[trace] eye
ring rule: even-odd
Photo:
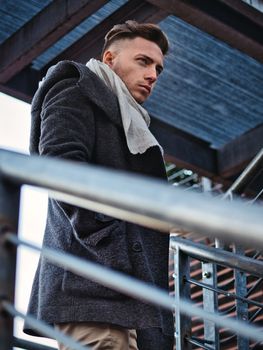
[[[158,76],[162,73],[163,69],[164,68],[158,66],[157,65],[156,70]]]
[[[137,59],[139,60],[138,61],[144,65],[147,65],[148,62],[146,58],[142,57]]]
[[[162,73],[162,69],[158,68],[156,68],[156,71],[158,76]]]

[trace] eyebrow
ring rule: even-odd
[[[139,54],[135,56],[141,56],[147,59],[150,63],[154,63],[154,60],[150,57],[144,54]],[[160,73],[162,72],[164,68],[163,65],[157,64],[156,67],[160,72]]]

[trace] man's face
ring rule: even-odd
[[[103,62],[109,65],[109,66],[123,81],[131,94],[138,103],[143,103],[150,95],[159,75],[163,69],[163,55],[161,50],[158,45],[150,41],[140,37],[129,40],[123,40],[115,44],[118,46],[113,45],[104,53]]]

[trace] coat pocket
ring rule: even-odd
[[[115,218],[102,213],[96,212],[95,213],[95,220],[96,220],[100,222],[111,222],[117,220],[116,218],[115,220]]]
[[[105,266],[114,270],[120,271],[127,274],[131,274],[132,270],[132,267],[129,255],[127,238],[126,233],[126,223],[110,217],[102,217],[100,213],[99,219],[106,225],[98,231],[93,233],[88,237],[82,240],[81,244],[77,240],[73,240],[71,248],[71,253],[83,258]],[[114,298],[116,296],[120,297],[120,294],[94,282],[74,274],[74,273],[68,271],[64,271],[63,282],[62,289],[72,294],[101,297],[105,298],[106,297]],[[95,217],[99,217],[95,213]]]
[[[103,245],[103,240],[110,241],[112,236],[114,231],[119,230],[119,234],[121,235],[125,235],[125,230],[122,229],[122,223],[118,220],[112,217],[108,216],[104,214],[95,212],[94,214],[95,224],[98,228],[96,231],[90,234],[86,237],[81,239],[81,243],[90,250],[92,250],[91,247],[96,247],[99,243]]]

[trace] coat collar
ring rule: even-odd
[[[81,88],[81,92],[93,103],[103,110],[108,118],[118,127],[123,128],[122,123],[117,96],[105,84],[99,77],[83,64],[77,62],[65,60],[66,61],[61,61],[54,66],[50,67],[47,73],[33,99],[32,104],[32,110],[41,109],[44,97],[51,87],[59,81],[69,78],[77,78],[78,80],[77,84]]]
[[[79,74],[79,79],[78,84],[83,94],[102,110],[103,110],[106,114],[117,127],[123,128],[119,106],[117,97],[112,90],[108,88],[102,80],[86,66],[82,64],[70,61],[66,61],[70,64],[74,66],[78,70]]]
[[[54,66],[50,67],[45,77],[42,81],[32,101],[31,108],[31,123],[30,146],[30,154],[34,153],[38,154],[39,139],[41,131],[41,112],[46,94],[55,84],[64,79],[72,78],[76,78],[82,94],[86,97],[99,108],[104,111],[105,117],[109,118],[113,124],[120,128],[123,128],[119,107],[118,100],[115,94],[106,86],[102,80],[84,65],[73,61],[62,61]]]

